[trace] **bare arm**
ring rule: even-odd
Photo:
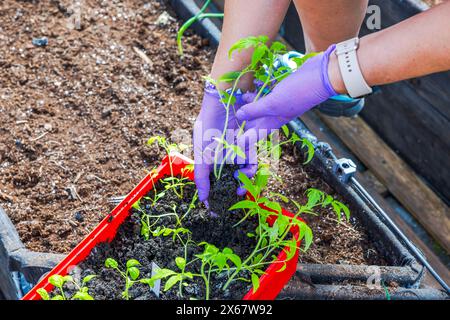
[[[233,60],[228,60],[228,50],[236,41],[249,36],[267,35],[271,39],[275,38],[289,6],[291,0],[225,0],[224,21],[221,39],[211,72],[211,76],[216,79],[227,72],[240,70],[250,63],[252,53],[249,49],[233,55]],[[250,76],[242,80],[239,86],[243,89],[249,89],[252,85],[252,80]]]
[[[372,86],[386,84],[442,71],[450,70],[450,1],[444,3],[382,31],[363,37],[358,52],[360,66],[367,83]],[[336,56],[332,55],[329,66],[329,72],[330,80],[337,93],[347,93],[340,74]]]

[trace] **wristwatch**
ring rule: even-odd
[[[356,51],[359,47],[359,38],[354,38],[337,44],[335,52],[338,58],[338,62],[341,75],[349,96],[353,98],[357,98],[372,93],[372,89],[367,83],[364,78],[360,68]]]

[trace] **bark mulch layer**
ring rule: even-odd
[[[112,208],[107,199],[129,192],[151,168],[160,162],[163,155],[160,150],[144,146],[146,139],[155,134],[163,135],[175,142],[189,144],[194,120],[199,111],[203,84],[202,76],[208,74],[213,56],[207,41],[189,32],[184,39],[185,56],[179,57],[176,50],[176,31],[180,24],[171,10],[163,1],[124,0],[120,1],[84,0],[80,19],[70,0],[14,1],[7,0],[0,2],[0,124],[0,200],[0,204],[9,214],[26,246],[34,251],[68,253]],[[323,218],[308,218],[316,237],[310,251],[301,258],[303,262],[326,263],[385,264],[357,222],[337,224],[333,213],[323,209]],[[292,147],[285,147],[279,170],[283,184],[273,184],[273,188],[298,201],[304,201],[304,192],[311,187],[334,193],[320,179],[311,176],[295,154]],[[43,36],[48,37],[48,45],[43,47],[33,46],[32,39]]]

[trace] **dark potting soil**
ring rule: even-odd
[[[93,274],[97,275],[89,284],[89,293],[97,300],[109,300],[122,299],[125,282],[116,271],[105,267],[104,263],[107,258],[112,258],[119,262],[120,268],[124,270],[127,260],[136,259],[141,263],[140,269],[140,278],[150,278],[152,261],[156,263],[160,268],[168,268],[175,271],[179,271],[175,263],[175,257],[184,257],[184,248],[178,240],[174,242],[171,236],[165,237],[151,237],[146,241],[141,234],[140,213],[134,209],[132,215],[121,225],[116,236],[112,242],[99,244],[79,266],[81,270],[81,277]],[[243,216],[241,211],[228,213],[213,217],[202,203],[197,203],[195,208],[191,210],[183,221],[183,227],[189,229],[192,233],[192,239],[197,243],[205,241],[222,249],[226,247],[230,248],[243,259],[250,254],[256,244],[254,238],[248,238],[247,233],[255,231],[256,221],[246,220],[237,227],[233,227]],[[185,187],[183,192],[184,198],[180,199],[173,191],[167,190],[164,197],[152,208],[150,199],[141,198],[140,208],[150,215],[159,215],[172,212],[175,205],[176,211],[180,216],[187,212],[196,187],[192,184]],[[252,288],[247,283],[239,281],[233,282],[226,291],[221,290],[227,279],[225,274],[211,276],[210,298],[235,299],[240,299]],[[183,289],[184,298],[205,299],[205,287],[202,279],[197,277],[192,280],[186,280],[190,284]],[[137,300],[157,299],[155,295],[147,285],[136,283],[130,290],[130,298]],[[166,292],[161,291],[159,299],[181,299],[178,295],[178,284]],[[159,225],[171,228],[175,227],[176,217],[163,217],[153,229]],[[187,262],[203,251],[203,247],[195,246],[188,246]],[[188,270],[194,273],[199,273],[200,262],[194,262]],[[162,186],[159,182],[155,190],[161,190]],[[152,197],[154,193],[150,191],[147,197]],[[163,289],[165,280],[161,285]]]
[[[227,213],[229,208],[236,203],[243,199],[243,197],[239,197],[236,193],[237,188],[239,187],[239,183],[234,176],[235,171],[239,168],[237,165],[225,165],[219,180],[216,179],[213,172],[211,173],[210,178],[210,182],[211,186],[208,200],[210,209],[214,213],[220,215]]]

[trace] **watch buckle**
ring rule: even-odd
[[[346,41],[340,43],[336,45],[336,48],[335,53],[337,56],[345,54],[349,52],[357,50],[359,47],[359,38],[355,37],[357,38],[350,39]]]

